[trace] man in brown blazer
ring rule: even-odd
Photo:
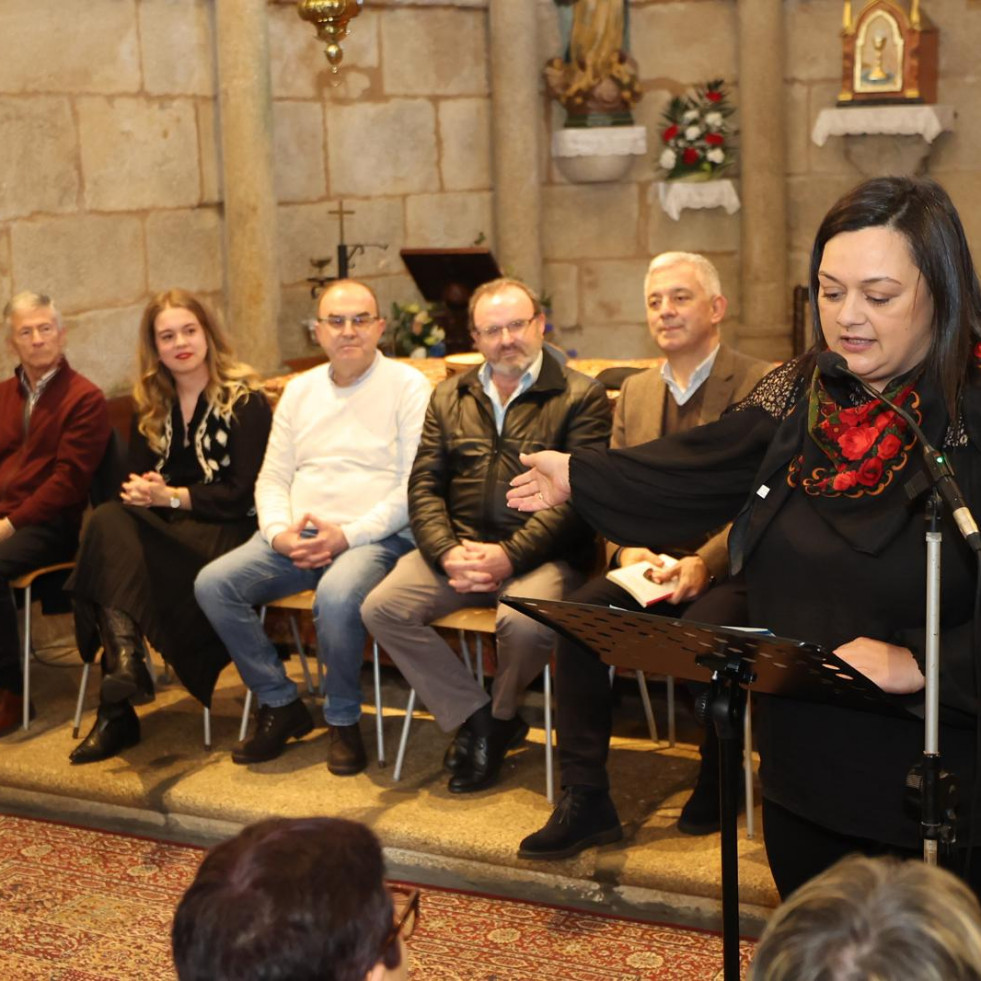
[[[773,365],[741,354],[721,342],[720,326],[727,308],[717,270],[707,258],[695,253],[670,252],[653,258],[644,285],[649,330],[665,356],[664,363],[629,377],[623,385],[615,412],[611,445],[615,448],[633,446],[716,420],[729,405],[745,396]],[[612,723],[612,704],[607,669],[594,652],[562,637],[557,646],[558,746],[564,794],[546,826],[522,841],[519,856],[551,860],[570,856],[591,845],[608,843],[622,838],[622,829],[610,793],[606,766]],[[660,550],[680,560],[654,578],[676,584],[667,609],[652,608],[647,612],[677,615],[677,605],[685,604],[685,617],[711,623],[739,623],[743,602],[737,585],[709,588],[727,576],[727,526],[704,541],[676,543]],[[702,835],[718,829],[717,766],[718,748],[713,731],[708,731],[701,747],[703,763],[696,788],[679,817],[679,830]],[[567,597],[570,601],[642,610],[630,594],[601,575]],[[647,560],[661,567],[659,555],[644,547],[624,547],[610,542],[608,556],[611,568]]]

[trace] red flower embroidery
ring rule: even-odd
[[[676,137],[679,131],[679,127],[677,125],[673,125],[664,130],[662,135],[665,142],[666,142]]]
[[[882,439],[878,448],[878,457],[883,460],[887,460],[896,456],[902,448],[902,442],[899,437],[892,433],[887,433]]]
[[[895,418],[896,414],[890,410],[887,410],[878,415],[874,420],[874,425],[880,433],[884,431],[891,426]]]
[[[832,488],[836,491],[844,491],[850,489],[855,486],[857,479],[856,471],[844,471],[835,475],[832,481]]]
[[[872,403],[868,403],[864,406],[842,409],[838,415],[841,422],[848,426],[859,426],[866,420],[870,407]]]
[[[875,442],[879,434],[875,427],[854,427],[845,431],[837,440],[844,456],[850,460],[858,460],[870,449]]]
[[[684,163],[690,165],[696,163],[699,158],[699,151],[693,147],[689,147],[684,150],[682,158]]]
[[[708,133],[705,137],[705,141],[708,145],[717,146],[724,144],[725,140],[723,135],[715,133]]]
[[[883,467],[883,461],[878,457],[872,457],[862,461],[857,472],[857,481],[866,486],[875,486],[878,482],[882,475]]]

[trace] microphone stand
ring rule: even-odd
[[[919,804],[924,863],[937,865],[939,843],[947,847],[954,843],[956,833],[954,815],[956,783],[952,775],[942,770],[939,743],[940,590],[942,533],[940,529],[941,498],[947,504],[962,535],[975,553],[981,554],[981,535],[954,479],[954,472],[944,454],[931,445],[917,423],[907,411],[889,400],[848,369],[846,359],[833,353],[829,358],[823,355],[826,373],[831,376],[847,377],[860,385],[866,393],[886,404],[907,422],[920,445],[931,486],[926,506],[926,611],[924,747],[921,762],[913,767],[907,777],[907,795]]]
[[[941,506],[940,493],[933,487],[926,502],[926,610],[924,746],[921,763],[912,769],[907,779],[907,790],[919,800],[921,815],[921,836],[923,840],[923,861],[935,866],[938,861],[938,843],[953,844],[954,836],[952,797],[953,785],[950,776],[942,771],[939,744],[940,587],[942,534],[939,521]]]

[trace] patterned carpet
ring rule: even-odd
[[[0,978],[21,981],[96,981],[172,979],[169,938],[172,910],[203,856],[202,849],[0,814]],[[721,937],[707,933],[426,887],[423,891],[420,920],[409,946],[413,981],[714,981],[721,978]],[[741,952],[744,968],[750,958],[753,944],[743,943]]]

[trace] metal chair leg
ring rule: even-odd
[[[76,707],[73,724],[72,738],[78,740],[84,701],[92,663],[84,662],[83,667],[83,671],[76,703]]]
[[[752,731],[751,708],[751,693],[747,691],[747,695],[744,716],[743,740],[744,744],[744,770],[746,813],[746,833],[747,839],[753,839],[755,835],[755,822],[752,761]]]
[[[307,661],[298,627],[298,618],[294,615],[290,615],[290,622],[293,638],[297,651],[307,687],[308,693],[312,695],[316,693],[313,685],[312,678]]]
[[[29,728],[30,680],[31,634],[31,585],[27,584],[24,591],[24,627],[23,650],[23,711],[22,726],[25,731]]]
[[[379,766],[385,766],[383,723],[382,692],[381,687],[379,648],[377,641],[373,640],[372,644],[373,656],[373,671],[376,718],[376,732],[377,754]]]
[[[405,714],[393,776],[394,781],[400,780],[402,771],[407,742],[416,700],[416,692],[411,688],[406,707]]]
[[[659,736],[648,689],[646,676],[643,670],[638,669],[636,672],[636,677],[644,711],[651,739],[655,743],[659,742]]]
[[[552,688],[550,664],[546,663],[543,677],[544,699],[545,741],[546,759],[546,796],[549,804],[554,804],[554,779],[552,705]]]
[[[239,741],[244,741],[247,735],[248,723],[251,710],[252,700],[252,693],[251,689],[246,689],[246,693],[240,726],[239,737]]]
[[[210,749],[212,744],[211,733],[211,713],[209,707],[204,707],[203,723],[204,727],[204,745],[206,749]]]
[[[461,655],[469,673],[474,673],[473,659],[472,660],[465,630],[462,629],[458,631],[461,651]]]

